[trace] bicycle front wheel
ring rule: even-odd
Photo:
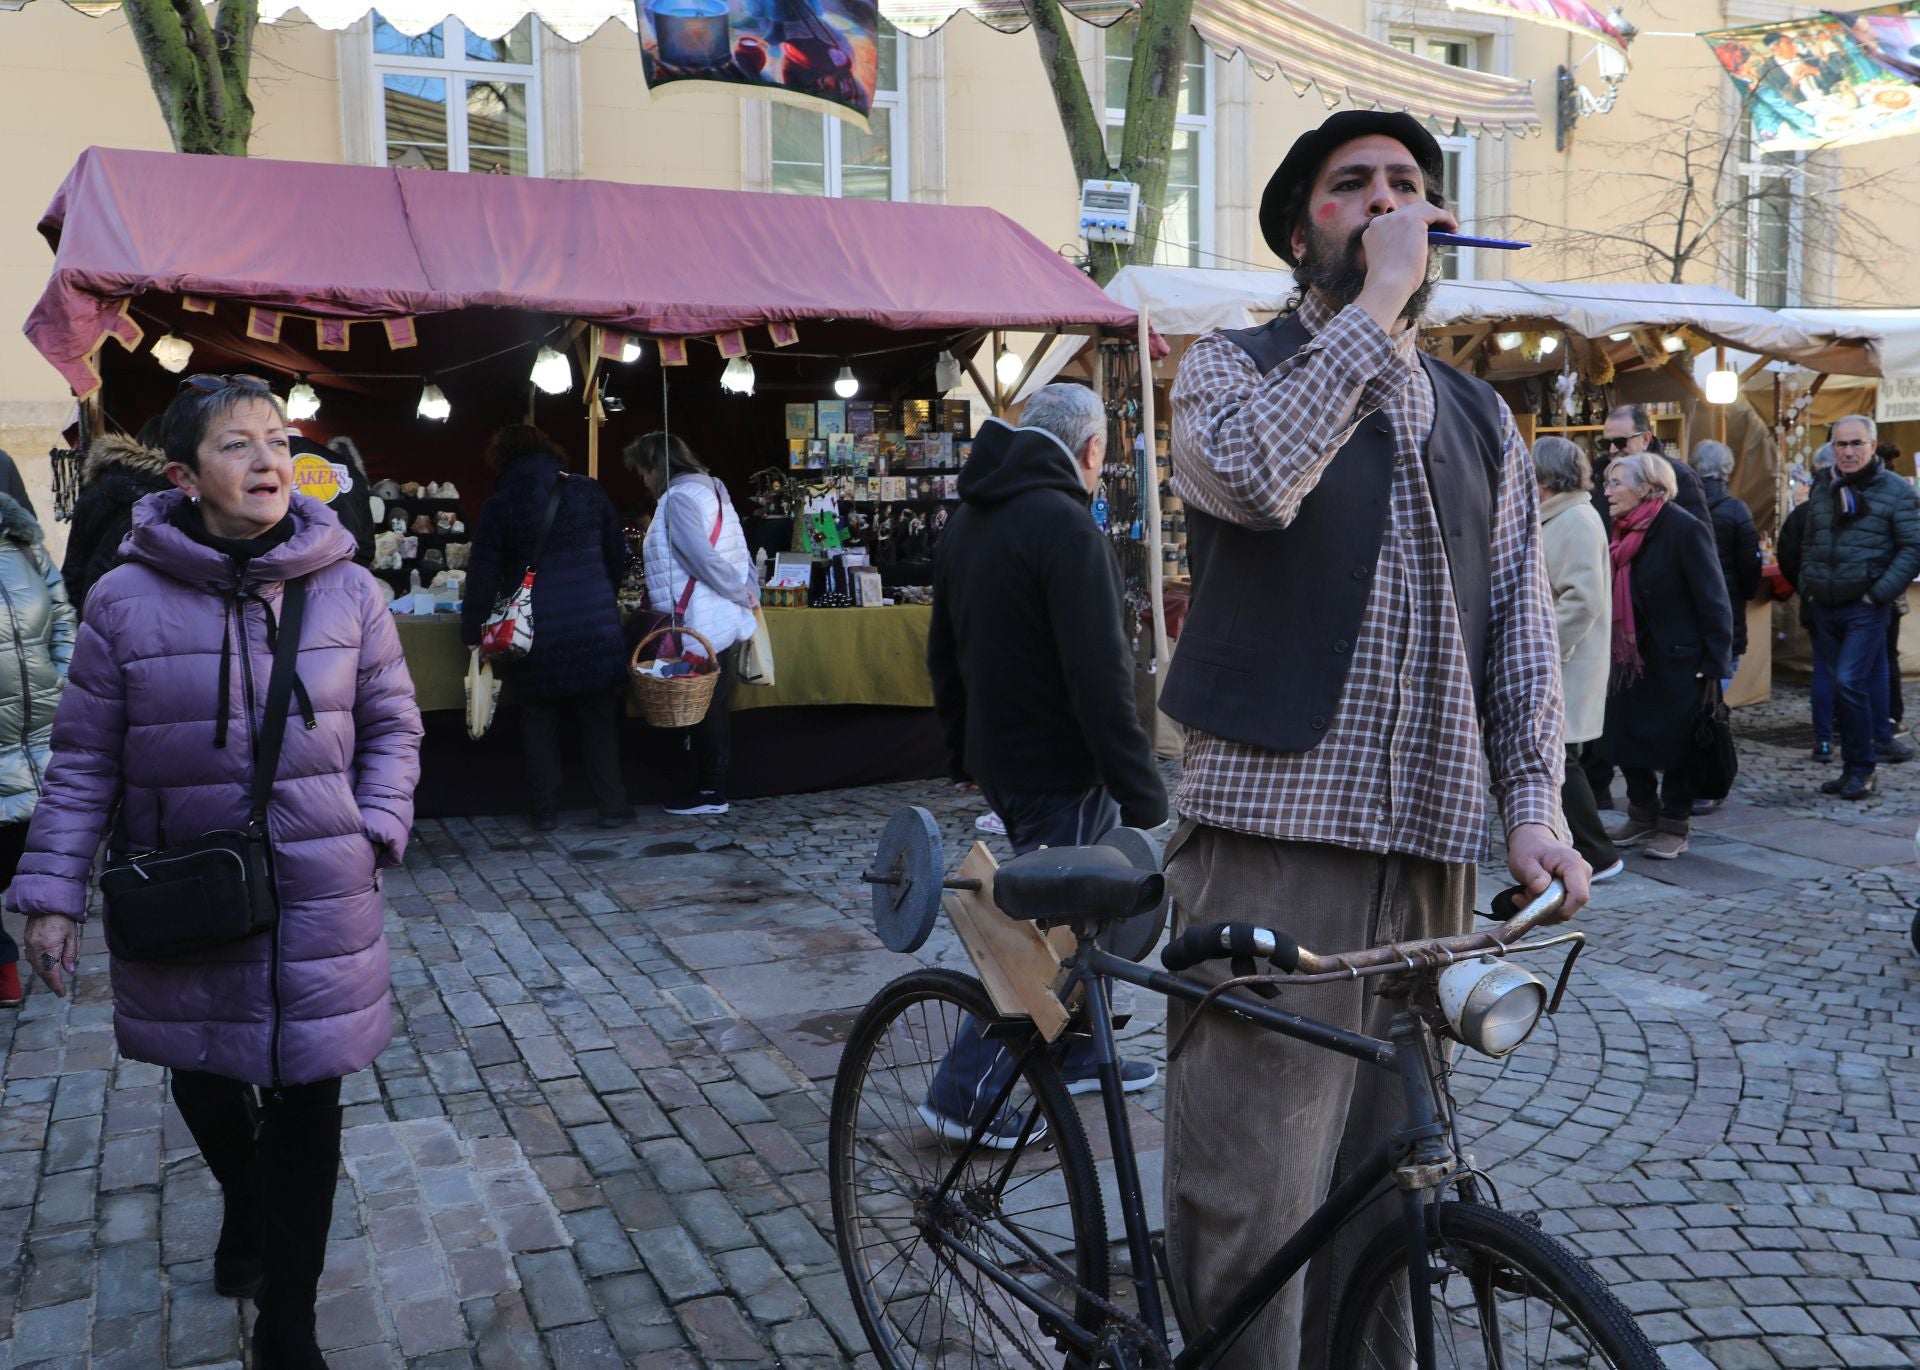
[[[1662,1362],[1629,1313],[1607,1289],[1596,1273],[1565,1245],[1512,1214],[1472,1202],[1440,1202],[1429,1208],[1430,1288],[1437,1365],[1445,1370],[1520,1370],[1525,1367],[1616,1367],[1620,1370],[1658,1370]],[[1363,1254],[1343,1296],[1335,1328],[1333,1365],[1340,1370],[1378,1370],[1415,1364],[1406,1282],[1407,1254],[1404,1231],[1398,1224],[1378,1235]]]
[[[992,1023],[997,1013],[977,979],[929,969],[896,979],[869,1004],[852,1029],[837,1073],[830,1116],[829,1179],[837,1245],[857,1313],[881,1366],[893,1369],[1083,1365],[1069,1329],[1097,1330],[1109,1279],[1104,1212],[1095,1168],[1077,1112],[1046,1049],[1028,1053],[996,1118],[1002,1133],[991,1148],[934,1132],[939,1120],[926,1112],[934,1076],[969,1017]],[[1009,1039],[1003,1044],[1018,1057],[1027,1044]]]

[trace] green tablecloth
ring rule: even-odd
[[[866,609],[765,609],[773,646],[777,684],[772,687],[735,686],[732,708],[736,711],[764,707],[849,704],[927,708],[934,702],[925,663],[931,609],[925,606],[892,606]],[[397,615],[395,621],[422,711],[464,708],[463,684],[469,656],[461,644],[459,615],[439,614],[429,616]],[[502,702],[511,702],[511,667],[500,672],[509,681]]]

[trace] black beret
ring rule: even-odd
[[[1266,185],[1259,210],[1259,226],[1269,247],[1289,265],[1297,265],[1290,242],[1293,225],[1286,221],[1287,204],[1296,186],[1313,182],[1327,159],[1339,147],[1358,138],[1379,134],[1393,139],[1406,147],[1422,170],[1430,192],[1444,186],[1444,160],[1439,144],[1425,126],[1407,113],[1349,110],[1335,113],[1315,129],[1298,138]]]

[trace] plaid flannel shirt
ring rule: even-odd
[[[1532,458],[1503,407],[1504,461],[1493,522],[1484,717],[1477,707],[1440,526],[1433,509],[1423,455],[1436,410],[1432,383],[1415,354],[1415,329],[1391,338],[1357,305],[1335,314],[1309,292],[1298,315],[1312,337],[1298,352],[1263,378],[1245,351],[1218,333],[1201,338],[1184,355],[1172,393],[1172,490],[1192,506],[1222,520],[1254,529],[1285,528],[1360,421],[1378,410],[1393,426],[1395,461],[1389,521],[1340,702],[1323,740],[1309,752],[1282,753],[1189,730],[1177,807],[1188,819],[1259,836],[1460,863],[1486,855],[1488,783],[1504,812],[1506,830],[1537,822],[1564,836],[1559,797],[1564,765],[1559,655],[1552,599],[1541,553]],[[1204,586],[1197,592],[1312,594],[1313,586]]]

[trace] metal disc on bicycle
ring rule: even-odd
[[[1169,895],[1152,908],[1109,925],[1097,939],[1099,945],[1109,953],[1138,963],[1152,951],[1166,927],[1170,905]],[[1136,870],[1159,872],[1162,868],[1161,848],[1150,835],[1138,828],[1118,827],[1102,837],[1097,845],[1112,848],[1121,852]]]
[[[926,941],[939,915],[943,890],[942,842],[937,822],[927,810],[916,806],[898,810],[883,830],[871,869],[873,914],[877,935],[890,950],[909,953],[918,950]]]

